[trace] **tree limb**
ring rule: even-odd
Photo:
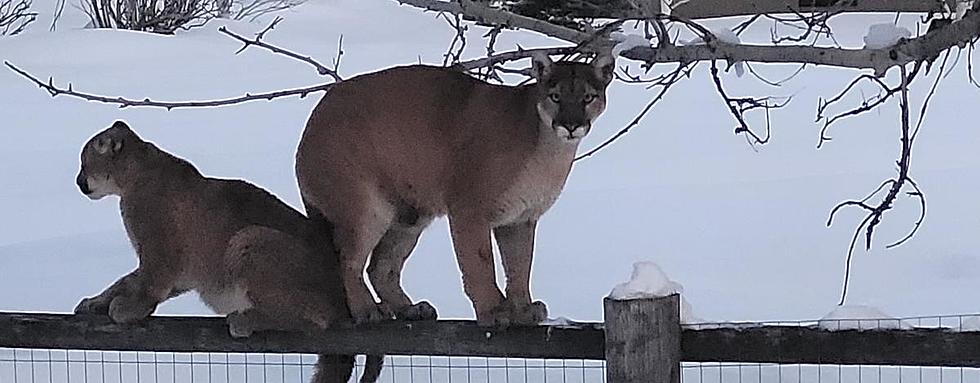
[[[343,80],[334,69],[327,68],[309,56],[304,56],[288,50],[263,42],[262,39],[267,32],[275,28],[276,25],[283,20],[281,17],[276,17],[276,19],[260,32],[256,34],[255,39],[248,39],[229,30],[224,26],[219,27],[218,31],[235,39],[243,43],[243,45],[236,53],[240,53],[252,45],[269,50],[274,53],[283,55],[304,62],[313,66],[320,75],[328,75],[338,82]]]
[[[715,40],[699,45],[684,45],[662,44],[656,47],[637,47],[622,53],[624,58],[646,62],[649,66],[656,63],[684,63],[722,59],[732,62],[801,63],[859,69],[873,69],[876,75],[883,75],[887,69],[916,61],[930,61],[938,57],[940,53],[954,46],[965,45],[980,36],[980,2],[976,2],[972,11],[967,13],[962,19],[918,37],[902,41],[893,46],[880,49],[850,49],[831,47],[730,44]],[[463,0],[459,3],[434,0],[398,0],[399,2],[428,10],[458,14],[478,22],[530,30],[578,44],[590,38],[591,34],[528,17],[522,16],[467,0]],[[682,20],[674,15],[670,18]]]
[[[10,63],[5,61],[6,66],[20,75],[28,79],[47,92],[53,97],[63,95],[93,101],[117,105],[121,108],[134,107],[157,107],[169,109],[196,107],[207,107],[228,105],[257,100],[270,100],[283,97],[298,95],[302,98],[311,93],[328,90],[334,83],[315,85],[301,88],[246,95],[227,99],[203,101],[179,101],[175,102],[155,101],[148,98],[141,100],[128,99],[121,97],[110,97],[75,91],[69,83],[66,89],[55,86],[52,78],[46,83],[33,76]]]
[[[444,12],[456,15],[460,15],[469,20],[484,24],[503,25],[512,28],[528,29],[552,37],[567,41],[579,43],[589,38],[590,34],[529,17],[520,15],[491,7],[471,0],[462,0],[451,2],[435,0],[396,0],[402,4],[406,4],[429,11]]]

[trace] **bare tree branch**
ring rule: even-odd
[[[917,185],[909,174],[912,146],[913,142],[911,134],[912,130],[909,115],[910,103],[908,95],[908,86],[911,79],[904,65],[901,69],[901,83],[898,87],[901,97],[900,107],[901,113],[901,151],[900,158],[897,163],[898,173],[896,177],[885,181],[877,189],[862,200],[845,201],[837,205],[832,210],[827,222],[827,226],[832,225],[834,216],[842,207],[855,206],[869,212],[856,228],[849,246],[845,263],[845,276],[843,284],[840,305],[845,303],[849,280],[851,261],[855,247],[861,232],[865,231],[865,250],[870,249],[874,232],[884,213],[893,207],[895,199],[907,184],[912,185],[914,191],[908,194],[920,199],[921,209],[920,219],[911,233],[892,245],[896,246],[904,242],[913,235],[919,228],[925,213],[925,200]],[[877,205],[871,205],[866,202],[888,187],[888,192]]]
[[[769,110],[785,107],[792,98],[788,97],[782,102],[775,101],[773,97],[753,98],[735,98],[728,96],[723,87],[716,61],[712,61],[710,71],[717,91],[723,98],[730,112],[740,125],[734,129],[734,134],[745,134],[751,138],[754,143],[764,145],[769,141],[771,128],[769,117]],[[766,131],[764,136],[760,136],[751,129],[745,119],[745,113],[758,109],[763,109],[766,113]]]
[[[832,47],[752,45],[748,44],[730,44],[715,40],[699,45],[681,45],[663,44],[656,47],[636,47],[621,54],[626,58],[645,62],[649,65],[657,63],[683,63],[723,59],[729,62],[805,63],[859,69],[873,68],[877,75],[882,75],[889,68],[917,61],[929,61],[935,59],[944,51],[954,46],[965,45],[980,36],[980,2],[976,2],[973,12],[968,12],[963,18],[944,27],[933,30],[919,37],[902,41],[893,46],[879,49],[848,49]],[[499,25],[530,30],[574,43],[580,43],[590,38],[590,34],[540,20],[518,15],[469,0],[463,0],[459,3],[434,0],[399,0],[399,2],[428,10],[461,14],[466,18],[493,25]],[[669,16],[673,21],[680,21],[684,18]],[[692,26],[697,23],[688,21]]]
[[[590,37],[589,33],[579,31],[569,28],[552,24],[548,22],[490,7],[482,3],[471,0],[462,0],[451,2],[435,0],[396,0],[402,4],[406,4],[431,11],[444,12],[456,15],[460,15],[467,19],[480,23],[494,25],[502,25],[512,28],[526,29],[540,33],[563,40],[577,43],[585,40]]]
[[[662,100],[670,88],[680,80],[682,76],[687,77],[691,70],[693,70],[697,63],[691,63],[684,65],[680,65],[665,78],[651,86],[661,86],[661,90],[658,93],[634,118],[630,123],[599,145],[583,154],[576,157],[573,161],[578,161],[590,157],[611,144],[629,132],[634,127],[638,125],[655,104]]]
[[[236,20],[243,20],[254,21],[260,17],[267,14],[291,8],[303,4],[306,0],[226,0],[221,3],[227,4],[227,9],[223,12],[230,18]]]
[[[471,70],[493,66],[530,57],[534,54],[541,53],[549,55],[563,55],[573,53],[576,47],[559,47],[555,48],[521,49],[505,52],[482,58],[458,63],[453,66],[463,70]]]
[[[38,13],[30,11],[32,2],[29,0],[5,0],[0,0],[0,36],[7,35],[11,36],[16,35],[23,31],[27,26],[36,20]]]
[[[454,29],[455,33],[449,47],[444,55],[443,66],[445,66],[458,63],[466,46],[466,38],[465,34],[468,28],[463,22],[459,14],[454,15],[451,17],[445,13],[438,14]]]
[[[818,100],[817,115],[817,121],[824,120],[824,124],[820,131],[819,140],[817,146],[818,150],[825,142],[833,140],[828,134],[829,129],[833,124],[842,119],[862,114],[873,110],[887,101],[894,95],[898,94],[901,90],[901,85],[894,87],[890,87],[881,79],[875,76],[869,75],[861,75],[854,79],[844,90],[834,97],[826,101]],[[862,80],[866,80],[878,85],[881,89],[881,93],[863,101],[860,106],[854,108],[830,117],[825,117],[824,114],[827,108],[842,100]],[[921,62],[917,62],[910,73],[909,77],[909,81],[914,80],[922,66]]]
[[[235,39],[243,43],[243,46],[235,53],[238,54],[253,45],[270,51],[274,53],[279,54],[304,62],[313,66],[320,75],[328,75],[338,82],[343,80],[338,74],[335,69],[331,69],[321,64],[309,56],[304,56],[282,48],[263,42],[262,39],[266,33],[275,28],[277,24],[283,20],[281,17],[276,17],[268,26],[258,33],[254,39],[249,39],[228,30],[225,26],[221,26],[218,31]],[[338,60],[343,51],[339,51]]]
[[[262,38],[280,22],[282,18],[276,18],[273,22],[257,34],[255,38],[250,40],[228,30],[222,26],[219,31],[240,41],[244,44],[237,54],[253,45],[305,62],[317,68],[319,73],[331,76],[337,82],[328,84],[312,85],[306,87],[253,94],[246,94],[242,96],[216,100],[196,101],[157,101],[146,98],[142,100],[137,100],[120,97],[112,97],[75,91],[70,83],[64,88],[58,88],[50,77],[47,84],[34,76],[5,61],[5,65],[16,73],[26,78],[42,89],[48,92],[52,97],[63,95],[93,101],[118,105],[120,108],[135,107],[157,107],[169,109],[199,107],[209,107],[230,105],[257,100],[269,100],[296,95],[302,98],[313,92],[327,91],[334,83],[343,81],[336,71],[343,53],[343,37],[341,36],[338,45],[338,52],[333,64],[335,69],[330,69],[310,58],[263,42]]]
[[[75,91],[70,83],[64,88],[57,87],[51,79],[46,83],[33,76],[10,63],[5,61],[5,65],[15,72],[31,81],[40,88],[46,91],[53,97],[63,95],[93,101],[117,105],[121,108],[134,107],[157,107],[169,109],[199,107],[209,107],[229,105],[258,100],[270,100],[278,98],[297,95],[302,98],[311,93],[325,91],[335,84],[322,84],[301,88],[254,94],[247,94],[243,96],[219,100],[199,101],[177,101],[173,102],[155,101],[148,98],[141,100],[136,100],[119,97],[110,97]]]

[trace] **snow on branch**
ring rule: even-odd
[[[577,43],[588,39],[590,34],[570,28],[549,23],[549,22],[513,13],[490,7],[482,3],[470,0],[461,0],[451,2],[436,0],[396,0],[402,4],[406,4],[429,11],[442,12],[463,16],[464,18],[478,23],[496,25],[502,25],[512,28],[517,28],[530,30],[563,40]]]
[[[724,59],[731,62],[802,63],[859,69],[872,68],[877,75],[883,75],[889,68],[917,61],[931,61],[953,46],[963,46],[976,40],[980,34],[980,1],[962,19],[913,39],[903,39],[893,46],[875,49],[867,48],[855,49],[793,45],[767,45],[733,44],[715,39],[706,39],[707,43],[698,45],[679,45],[662,43],[655,46],[645,46],[635,47],[622,53],[622,57],[643,62],[649,65],[660,63],[683,63]],[[556,38],[578,44],[587,41],[593,34],[512,13],[469,0],[461,0],[457,3],[437,0],[398,0],[399,2],[432,11],[458,14],[478,22],[534,31]],[[704,30],[695,21],[675,16],[659,15],[654,18],[683,23]]]

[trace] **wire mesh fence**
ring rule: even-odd
[[[980,382],[980,369],[972,368],[945,367],[854,365],[788,364],[718,363],[684,363],[682,367],[682,381],[686,383],[973,383]]]
[[[0,383],[131,383],[280,383],[309,382],[317,357],[311,354],[275,354],[136,352],[67,350],[7,349],[0,348]],[[416,356],[388,356],[379,382],[462,383],[494,382],[521,383],[541,382],[568,383],[605,382],[604,362],[592,360],[562,360],[507,358]],[[351,381],[355,382],[363,366],[363,357],[359,357]]]
[[[16,349],[0,349],[0,382],[5,383],[225,383],[297,383],[310,381],[317,355],[298,354],[183,353]],[[438,383],[498,383],[605,383],[605,370],[603,361],[468,357],[388,356],[379,382]],[[682,363],[682,381],[686,383],[980,383],[980,368],[897,366],[734,363]],[[352,383],[360,375],[363,359],[359,357]]]
[[[980,313],[972,314],[913,316],[893,318],[879,318],[873,317],[808,320],[784,321],[738,322],[705,322],[682,325],[684,329],[699,330],[721,328],[745,328],[771,326],[792,327],[815,327],[831,331],[842,330],[874,330],[913,329],[939,329],[962,332],[980,331]]]
[[[309,382],[317,357],[311,354],[212,352],[151,352],[48,349],[44,348],[0,348],[0,383],[198,383],[270,383]],[[685,383],[980,383],[980,359],[980,341],[974,347],[950,349],[966,350],[966,358],[955,358],[962,355],[943,350],[943,355],[954,358],[927,362],[916,356],[910,365],[861,365],[848,361],[829,363],[829,359],[778,359],[779,363],[749,363],[740,353],[750,351],[754,355],[769,355],[777,351],[763,347],[762,351],[739,349],[735,359],[716,359],[741,362],[685,362],[681,364],[681,380]],[[387,356],[380,382],[404,383],[478,383],[482,382],[521,383],[584,383],[589,382],[606,383],[606,363],[600,360],[425,356],[396,356]],[[864,330],[886,330],[906,334],[913,333],[901,330],[926,330],[930,333],[956,334],[980,331],[980,314],[959,315],[765,322],[702,323],[683,326],[685,331],[727,329],[727,334],[752,332],[757,328],[801,328],[831,330],[859,330],[848,334],[824,331],[823,334],[859,335]],[[361,375],[364,359],[360,357],[351,382]],[[923,350],[903,350],[905,355],[922,355]],[[833,346],[828,349],[833,353],[852,351]],[[978,338],[956,336],[958,341]],[[880,353],[885,351],[872,348],[866,352]],[[818,347],[805,342],[804,348]],[[964,361],[967,367],[955,367]],[[831,355],[824,352],[813,355]]]

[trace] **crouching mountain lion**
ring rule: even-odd
[[[554,204],[567,179],[578,145],[605,108],[605,91],[611,81],[614,61],[610,54],[600,54],[592,63],[554,62],[545,55],[532,58],[533,84],[515,87],[489,84],[453,69],[416,65],[389,69],[352,78],[332,87],[312,112],[296,154],[296,174],[309,218],[331,222],[349,305],[355,321],[373,321],[392,317],[412,318],[434,313],[425,301],[414,306],[400,285],[402,268],[424,228],[437,216],[448,215],[453,243],[465,291],[473,305],[480,325],[532,324],[546,318],[547,310],[542,302],[532,302],[529,287],[535,229],[539,218]],[[506,298],[496,284],[490,233],[498,241],[506,277]],[[362,275],[370,258],[367,275],[381,302],[375,305]]]
[[[231,334],[239,338],[261,330],[310,330],[351,321],[332,244],[307,218],[264,190],[244,181],[205,178],[193,165],[162,150],[137,136],[124,122],[119,121],[93,137],[85,144],[81,154],[81,169],[75,181],[83,194],[95,200],[111,195],[120,196],[120,207],[125,227],[139,260],[137,269],[122,277],[99,295],[81,301],[74,312],[108,315],[115,322],[128,323],[146,319],[163,301],[194,289],[204,302],[217,313],[226,315]],[[354,355],[320,355],[313,382],[346,382],[352,374]],[[374,382],[380,372],[383,358],[370,355],[361,382]]]

